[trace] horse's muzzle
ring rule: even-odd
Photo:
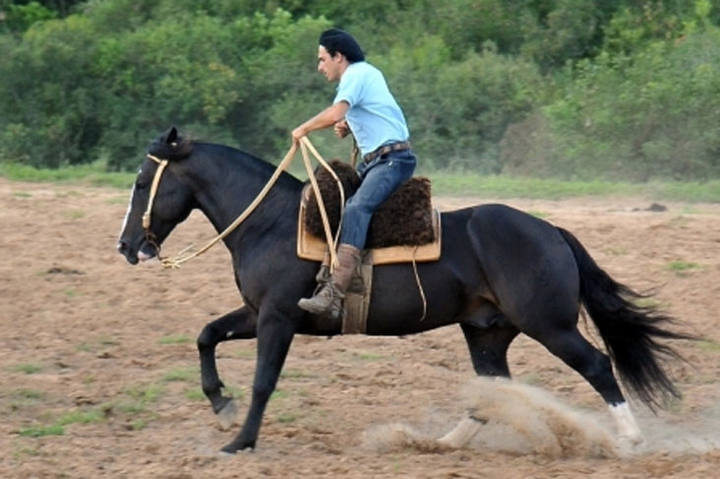
[[[123,255],[130,264],[135,265],[142,261],[146,261],[157,256],[157,250],[150,242],[143,240],[137,249],[133,248],[130,242],[121,238],[117,244],[117,249],[119,253]]]
[[[118,252],[124,256],[128,263],[133,265],[137,264],[139,260],[137,254],[132,254],[129,242],[121,238],[116,245]]]

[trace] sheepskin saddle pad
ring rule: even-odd
[[[366,248],[374,251],[374,262],[430,261],[438,259],[440,254],[440,214],[432,208],[430,179],[415,176],[403,184],[379,207],[373,215],[369,229]],[[325,250],[325,233],[317,202],[309,181],[302,194],[298,238],[298,254],[304,258],[302,247],[319,241],[323,254]],[[326,169],[320,166],[315,174],[324,203],[333,236],[336,234],[340,217],[340,195],[336,181]],[[361,180],[351,165],[335,160],[329,164],[342,183],[345,199],[351,197],[360,185]],[[383,256],[388,254],[389,258],[382,260]]]

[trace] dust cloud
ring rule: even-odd
[[[475,417],[488,420],[479,433],[464,446],[473,450],[498,452],[512,455],[535,454],[555,458],[609,458],[633,456],[655,453],[688,454],[701,454],[720,448],[720,405],[709,411],[704,411],[702,423],[669,423],[649,412],[642,412],[637,419],[646,441],[633,447],[618,441],[612,428],[612,419],[609,414],[576,409],[540,388],[504,379],[477,378],[465,386],[460,393],[460,404]],[[364,432],[362,440],[363,447],[381,453],[412,449],[422,452],[444,452],[448,447],[438,443],[437,439],[449,431],[462,416],[461,411],[456,418],[432,419],[434,425],[422,428],[400,423],[384,424],[372,427]]]

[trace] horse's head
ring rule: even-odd
[[[139,171],[132,189],[130,202],[117,246],[118,251],[132,264],[158,256],[160,246],[176,225],[186,219],[196,205],[192,190],[182,179],[185,169],[183,165],[192,152],[193,143],[180,137],[174,126],[152,143],[148,149],[148,154]]]

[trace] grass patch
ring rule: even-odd
[[[284,424],[288,424],[293,422],[297,420],[297,415],[292,414],[288,413],[282,413],[277,417],[277,421]]]
[[[139,386],[134,386],[125,390],[124,393],[126,397],[122,399],[103,404],[101,409],[105,415],[109,415],[114,412],[130,415],[136,415],[145,413],[150,405],[156,402],[164,391],[162,386],[154,384]]]
[[[432,187],[434,195],[463,196],[476,196],[506,198],[530,198],[559,199],[575,197],[606,196],[644,197],[657,200],[720,203],[720,180],[704,182],[680,182],[660,180],[643,183],[627,183],[596,180],[592,181],[568,181],[564,180],[499,176],[485,176],[469,173],[455,173],[438,171],[426,174],[432,179]]]
[[[116,411],[124,414],[133,415],[145,413],[147,410],[147,404],[141,401],[119,401],[103,405],[102,408],[106,414]]]
[[[270,398],[271,402],[273,400],[280,400],[288,398],[290,395],[287,391],[278,389],[277,389],[271,394]]]
[[[34,374],[39,372],[42,370],[42,366],[38,364],[34,363],[22,363],[10,367],[9,370],[12,372],[21,372],[27,374]]]
[[[37,390],[21,388],[11,392],[11,397],[19,399],[32,400],[39,400],[45,398],[45,393]]]
[[[70,210],[65,212],[65,217],[69,219],[74,220],[80,219],[86,216],[85,212],[81,210]]]
[[[118,204],[126,205],[130,202],[129,201],[128,197],[114,197],[105,200],[105,203],[111,205],[120,205]]]
[[[16,460],[20,460],[24,457],[36,457],[41,455],[41,453],[38,449],[27,447],[19,447],[13,452],[13,456]]]
[[[720,342],[712,340],[701,340],[697,342],[699,348],[705,351],[720,353]]]
[[[165,345],[182,344],[186,344],[192,342],[192,338],[185,335],[177,334],[179,335],[171,335],[163,337],[158,340],[159,344]]]
[[[64,435],[64,429],[62,425],[56,424],[46,426],[33,426],[25,428],[19,430],[18,434],[21,436],[39,438],[37,437],[51,436]]]
[[[184,396],[188,399],[192,401],[206,401],[207,399],[205,395],[200,387],[193,388],[187,389],[184,392]],[[224,393],[235,399],[239,400],[243,398],[245,394],[242,389],[233,386],[229,387],[225,386],[223,389]],[[285,392],[285,396],[287,395]]]
[[[243,390],[241,388],[233,386],[226,386],[222,389],[233,398],[239,399],[243,398],[245,394]]]
[[[518,377],[518,381],[525,384],[532,386],[542,386],[545,382],[539,374],[535,373],[527,373],[529,374],[522,375]]]
[[[147,428],[148,423],[146,420],[142,419],[136,419],[130,422],[130,429],[136,431],[143,430],[146,426]]]
[[[125,390],[126,395],[138,401],[149,403],[157,401],[164,390],[162,386],[153,384],[151,384],[144,386],[136,386]]]
[[[13,196],[17,198],[31,198],[32,196],[32,194],[31,193],[18,191],[13,193]]]
[[[545,219],[549,217],[551,213],[548,213],[540,211],[530,210],[531,211],[527,211],[527,213],[537,218],[541,219]]]
[[[472,195],[505,198],[515,197],[557,199],[581,196],[625,195],[638,194],[637,185],[598,181],[568,181],[549,179],[525,178],[519,178],[503,176],[483,176],[472,174],[437,172],[429,175],[432,182],[433,193],[437,195],[462,196]]]
[[[661,307],[661,303],[656,298],[650,297],[642,297],[634,299],[632,302],[636,306],[642,308],[648,308],[657,309]]]
[[[43,400],[47,396],[44,392],[31,389],[22,388],[9,392],[10,400],[8,404],[10,410],[15,411],[34,406]]]
[[[172,382],[176,381],[189,382],[194,382],[198,378],[199,374],[197,368],[185,368],[183,369],[175,369],[168,372],[163,376],[162,380],[165,382]]]
[[[255,349],[240,349],[235,351],[233,355],[238,358],[245,359],[255,359],[256,357],[256,353]]]
[[[0,176],[17,181],[75,183],[83,185],[106,186],[127,189],[131,187],[136,177],[136,173],[116,172],[108,172],[106,165],[102,160],[90,164],[69,166],[58,169],[35,168],[30,166],[13,163],[0,163]]]
[[[201,388],[197,386],[197,388],[186,389],[184,392],[184,396],[189,400],[194,401],[205,401],[206,397]]]
[[[366,361],[378,361],[388,359],[384,356],[379,354],[372,353],[368,353],[364,352],[366,353],[355,353],[353,354],[354,358],[359,360]]]
[[[533,198],[556,199],[593,196],[609,196],[643,197],[656,200],[681,201],[694,203],[701,202],[720,203],[720,180],[703,182],[656,180],[644,183],[628,183],[596,180],[590,181],[573,181],[544,178],[532,178],[497,175],[484,176],[470,172],[434,171],[419,171],[418,173],[431,178],[434,195],[464,196],[468,195],[503,198]],[[136,172],[109,172],[105,161],[99,160],[90,164],[69,166],[58,169],[42,169],[14,163],[0,163],[0,176],[18,181],[68,183],[82,185],[105,186],[128,189],[132,186],[136,176]],[[290,170],[303,181],[305,177],[301,165],[297,164]]]
[[[65,289],[63,292],[65,296],[69,298],[73,298],[79,295],[79,294],[76,290],[72,289]]]
[[[112,337],[108,336],[101,336],[88,341],[83,342],[76,346],[76,350],[84,352],[90,352],[92,353],[97,352],[102,349],[120,345],[120,341]]]
[[[79,191],[73,190],[69,190],[65,191],[59,191],[55,192],[55,194],[56,198],[83,197],[85,196],[85,194]]]
[[[56,425],[64,426],[72,424],[86,424],[104,421],[106,416],[99,410],[76,410],[64,414],[56,421]]]
[[[673,272],[680,274],[684,274],[694,270],[697,270],[701,268],[701,265],[695,262],[685,261],[673,261],[667,264],[667,269]]]

